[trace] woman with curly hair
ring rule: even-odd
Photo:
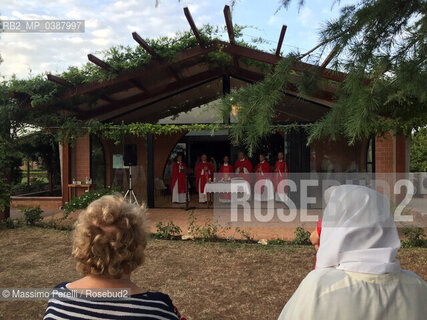
[[[143,263],[148,236],[145,209],[127,202],[119,195],[108,195],[92,202],[85,211],[81,213],[76,224],[74,232],[72,256],[77,260],[77,270],[85,277],[70,283],[64,282],[56,286],[52,292],[49,300],[44,319],[182,319],[168,295],[158,292],[145,292],[131,281],[131,273]]]

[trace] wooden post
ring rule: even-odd
[[[6,165],[5,167],[5,171],[4,172],[0,172],[0,174],[4,179],[6,184],[10,184],[11,178],[12,167],[10,165]],[[8,219],[10,216],[10,202],[11,200],[9,195],[9,205],[5,206],[4,210],[0,210],[0,221],[3,220]],[[2,134],[4,139],[8,140],[11,139],[10,132],[10,121],[7,121],[5,126],[0,130],[2,130],[0,134]]]
[[[150,208],[154,208],[155,203],[154,194],[154,134],[148,132],[147,137],[147,207]]]
[[[62,173],[61,171],[62,177],[62,199],[63,205],[64,203],[69,201],[68,185],[70,182],[70,162],[69,164],[70,158],[70,151],[69,144],[67,143],[63,143],[62,152]]]
[[[30,160],[28,157],[27,162],[27,186],[31,185],[30,184]]]

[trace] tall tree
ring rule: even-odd
[[[238,123],[233,130],[233,138],[245,137],[245,144],[250,149],[255,148],[271,126],[274,116],[266,117],[278,95],[284,88],[286,81],[280,80],[284,73],[292,72],[292,63],[303,59],[315,52],[334,48],[334,54],[330,67],[347,73],[345,81],[337,88],[338,98],[335,105],[329,113],[310,127],[310,140],[325,137],[333,139],[343,135],[351,144],[360,139],[392,130],[400,133],[409,134],[413,128],[427,125],[426,85],[427,73],[426,66],[427,2],[423,0],[365,0],[342,8],[338,19],[327,22],[320,32],[320,43],[306,53],[295,52],[285,57],[278,67],[279,71],[266,78],[264,82],[232,95],[224,100],[223,113],[230,112],[231,104],[239,106],[242,115],[238,117]],[[315,83],[321,81],[312,77],[309,81],[303,76],[297,86],[303,94],[316,89]],[[280,5],[286,9],[293,0],[283,0]],[[266,83],[274,83],[273,87],[265,88]],[[300,6],[305,4],[305,0],[297,0]],[[257,123],[265,129],[257,127],[252,124]],[[259,95],[257,99],[252,99],[255,95]],[[322,61],[316,62],[320,66]]]

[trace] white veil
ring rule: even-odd
[[[320,240],[320,245],[317,255],[316,269],[334,267],[338,269],[356,272],[378,274],[400,272],[401,268],[396,256],[401,244],[391,212],[388,198],[374,190],[363,186],[349,185],[341,185],[330,190],[329,200],[325,209],[322,221],[322,230]]]

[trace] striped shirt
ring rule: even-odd
[[[149,292],[132,295],[122,298],[108,299],[97,299],[74,293],[66,287],[67,283],[63,282],[55,287],[50,296],[47,308],[45,313],[44,320],[59,319],[140,319],[167,320],[171,319],[178,320],[185,320],[179,314],[168,295],[158,292]]]

